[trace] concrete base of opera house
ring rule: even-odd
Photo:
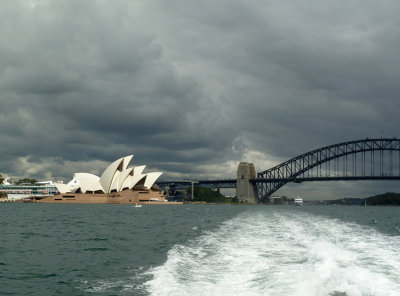
[[[147,190],[123,190],[125,191],[113,192],[107,194],[85,193],[69,193],[59,194],[52,196],[45,197],[40,199],[35,199],[31,200],[32,202],[45,203],[66,203],[71,204],[75,203],[86,204],[160,204],[173,205],[182,204],[182,202],[171,202],[167,201],[161,191]]]

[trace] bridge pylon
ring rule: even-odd
[[[236,195],[239,201],[254,204],[258,202],[257,193],[257,188],[255,184],[249,181],[256,178],[256,173],[254,164],[245,162],[240,162],[238,166],[237,175]]]

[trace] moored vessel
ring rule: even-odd
[[[303,199],[299,197],[296,197],[294,200],[294,204],[298,206],[304,205],[303,204]]]

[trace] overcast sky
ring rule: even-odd
[[[5,176],[68,181],[75,172],[91,172],[99,175],[112,160],[134,153],[133,165],[147,164],[148,171],[160,170],[164,172],[163,179],[184,178],[235,178],[238,161],[253,162],[259,172],[305,152],[332,144],[369,137],[399,137],[400,75],[400,3],[396,1],[349,0],[343,1],[205,0],[199,1],[177,0],[91,0],[24,1],[0,1],[0,173]],[[344,195],[360,195],[400,189],[397,183],[329,182],[287,186],[277,193],[326,198]]]

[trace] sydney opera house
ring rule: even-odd
[[[145,166],[128,167],[129,163],[133,157],[132,155],[121,158],[115,161],[106,168],[100,177],[89,173],[75,173],[74,177],[68,184],[58,183],[55,184],[60,194],[43,198],[38,202],[65,203],[125,203],[129,204],[166,203],[167,201],[155,182],[162,173],[158,172],[143,173]]]

